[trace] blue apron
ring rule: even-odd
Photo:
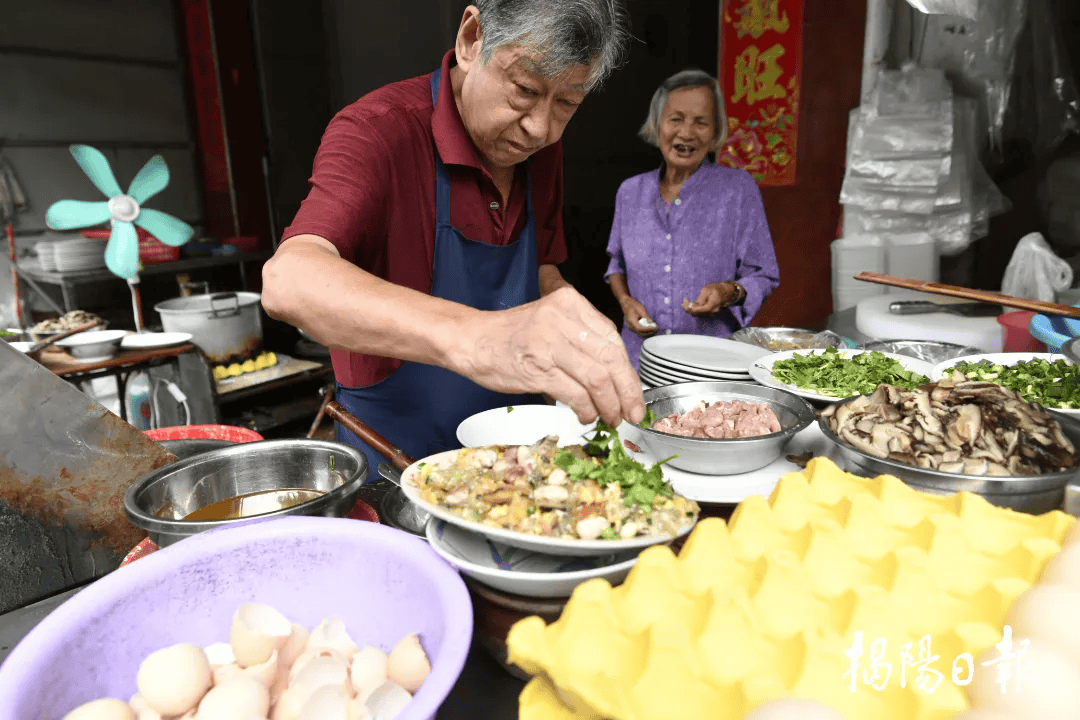
[[[405,362],[388,377],[371,386],[351,388],[338,384],[336,399],[348,411],[415,459],[460,447],[455,435],[458,424],[472,414],[507,405],[544,403],[538,395],[509,395],[492,391],[446,369],[421,363]],[[515,307],[539,298],[538,257],[530,175],[528,185],[526,226],[513,245],[497,246],[470,240],[450,224],[450,178],[436,150],[436,222],[431,295],[486,311]],[[386,458],[338,423],[335,439],[364,451],[369,463],[369,482],[378,479],[375,469]],[[433,106],[437,100],[441,70],[436,70],[431,79]]]

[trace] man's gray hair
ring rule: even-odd
[[[671,76],[662,82],[655,92],[652,98],[647,119],[639,131],[639,136],[653,146],[658,146],[661,117],[671,91],[682,88],[697,87],[708,87],[713,93],[717,136],[714,149],[719,149],[728,138],[728,124],[724,101],[718,80],[704,71],[697,69],[685,69]]]
[[[483,39],[481,59],[485,64],[497,48],[509,45],[518,45],[539,56],[534,69],[545,77],[556,78],[573,65],[581,64],[591,68],[585,89],[590,90],[598,86],[624,61],[630,36],[628,15],[621,0],[475,0]]]

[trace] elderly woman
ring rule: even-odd
[[[623,339],[635,368],[643,339],[658,333],[684,333],[724,337],[749,324],[766,297],[779,285],[779,272],[759,190],[749,173],[713,164],[707,157],[727,140],[727,121],[718,81],[703,71],[690,69],[671,76],[655,91],[640,137],[660,149],[662,160],[660,168],[625,180],[617,192],[615,215],[607,251],[611,258],[606,277],[624,315]]]

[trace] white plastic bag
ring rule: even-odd
[[[1031,233],[1020,240],[1006,269],[1002,284],[1002,293],[1009,295],[1050,302],[1055,302],[1055,293],[1070,288],[1073,278],[1073,270],[1067,262],[1056,255],[1040,233]]]

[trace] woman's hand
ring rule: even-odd
[[[697,299],[691,304],[688,299],[684,298],[682,308],[691,315],[697,317],[707,317],[715,315],[722,309],[729,306],[740,294],[734,281],[723,282],[711,283],[702,288]]]
[[[631,296],[628,296],[620,302],[625,319],[627,327],[640,336],[646,338],[656,334],[658,330],[658,326],[645,309],[643,305]]]

